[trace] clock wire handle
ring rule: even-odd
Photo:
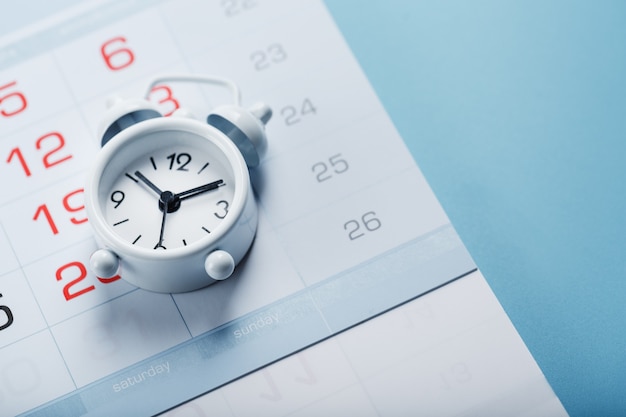
[[[232,81],[228,79],[213,76],[209,76],[189,74],[168,74],[154,77],[149,83],[144,97],[147,99],[154,86],[160,83],[167,82],[185,82],[202,83],[223,86],[230,90],[233,98],[233,104],[237,106],[241,106],[241,95],[239,87]]]

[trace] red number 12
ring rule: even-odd
[[[35,144],[36,150],[42,150],[48,143],[51,144],[51,149],[44,154],[42,158],[42,162],[45,169],[48,169],[72,158],[72,154],[60,155],[56,154],[65,146],[65,140],[62,134],[57,132],[52,132],[38,138]],[[27,177],[31,176],[31,171],[21,150],[18,146],[10,150],[10,152],[6,162],[10,163],[15,160],[20,164],[24,172]]]

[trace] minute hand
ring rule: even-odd
[[[181,200],[195,196],[215,189],[225,184],[221,178],[220,180],[215,181],[195,188],[184,191],[173,196]]]

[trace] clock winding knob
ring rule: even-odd
[[[235,268],[235,262],[231,254],[223,250],[215,250],[208,255],[205,261],[205,270],[210,277],[216,280],[224,280],[231,276]]]
[[[98,277],[105,278],[110,278],[116,275],[120,265],[120,261],[115,253],[107,249],[99,249],[92,254],[90,258],[90,265],[92,270]]]

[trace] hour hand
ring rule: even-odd
[[[182,200],[188,198],[216,189],[221,186],[225,185],[224,180],[221,179],[214,181],[195,188],[184,191],[175,195],[175,198]]]
[[[135,171],[135,175],[150,188],[154,191],[160,196],[163,192],[154,184],[139,171]]]

